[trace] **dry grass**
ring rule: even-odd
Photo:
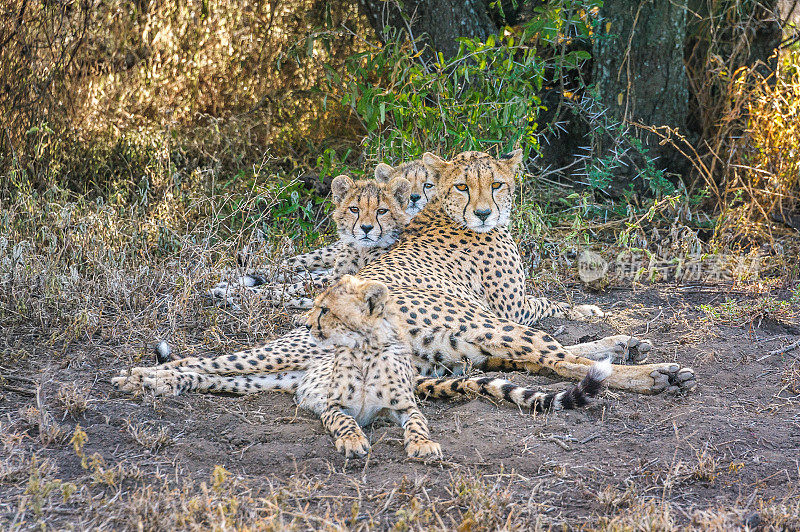
[[[747,247],[800,229],[800,219],[793,218],[792,213],[800,203],[800,174],[798,170],[798,157],[794,156],[800,135],[794,118],[800,110],[800,77],[798,73],[798,51],[791,49],[779,51],[769,59],[776,71],[760,62],[751,64],[749,36],[762,31],[769,33],[774,29],[773,20],[782,20],[780,15],[770,13],[764,3],[748,11],[743,1],[709,3],[710,9],[719,11],[713,19],[694,22],[707,42],[699,40],[687,62],[702,130],[701,141],[696,150],[691,149],[693,165],[714,201],[721,216],[715,230],[715,241],[723,247]],[[792,40],[793,25],[786,25],[787,40]]]
[[[733,106],[740,114],[737,118],[744,121],[744,134],[732,143],[726,166],[727,175],[719,199],[725,210],[717,234],[723,244],[744,243],[763,240],[763,232],[778,235],[786,233],[789,227],[800,228],[800,218],[793,214],[800,203],[800,166],[794,153],[800,139],[796,118],[800,113],[800,72],[797,67],[799,53],[791,50],[778,60],[778,69],[768,80],[751,71],[737,72],[732,79]]]
[[[726,301],[717,305],[700,305],[706,316],[706,320],[712,323],[722,323],[739,327],[746,327],[751,329],[759,326],[765,320],[773,320],[791,327],[800,324],[800,287],[798,287],[792,296],[785,300],[779,300],[772,296],[765,296],[754,299],[746,299],[738,300],[726,297]]]
[[[468,468],[452,473],[443,490],[425,477],[391,483],[380,489],[367,488],[357,477],[331,471],[326,477],[298,474],[289,480],[264,482],[256,478],[237,475],[217,465],[205,479],[182,470],[171,475],[152,470],[145,472],[124,460],[111,466],[96,454],[84,461],[84,473],[63,481],[53,463],[25,450],[23,445],[16,443],[5,446],[8,453],[0,462],[0,488],[6,497],[0,505],[0,524],[11,530],[32,528],[59,529],[67,525],[83,529],[104,528],[142,530],[372,530],[376,529],[485,531],[494,530],[547,530],[560,522],[548,515],[546,497],[529,492],[528,482],[513,473],[485,476]],[[624,491],[608,486],[597,494],[598,512],[579,523],[588,530],[625,531],[732,530],[748,524],[752,530],[796,530],[800,523],[800,506],[794,498],[776,501],[757,500],[732,506],[718,506],[688,512],[676,503],[630,484]],[[329,496],[331,486],[338,486],[338,495]]]
[[[323,57],[332,64],[341,64],[345,56],[359,50],[363,40],[354,33],[364,26],[354,5],[344,2],[329,4],[326,9],[312,1],[299,0],[287,5],[257,0],[242,3],[219,0],[199,4],[147,1],[137,2],[93,2],[54,4],[43,2],[13,2],[3,10],[0,77],[7,81],[0,98],[3,154],[0,167],[21,173],[44,188],[65,181],[80,189],[112,185],[122,180],[133,186],[141,177],[133,164],[142,152],[162,143],[187,166],[198,167],[198,160],[236,170],[260,159],[266,144],[276,147],[288,141],[299,147],[309,140],[329,138],[335,115],[323,106],[323,96],[310,90],[324,74],[316,62]],[[334,30],[317,44],[312,57],[304,44],[307,36]],[[282,150],[290,167],[300,164],[288,149]],[[14,186],[15,176],[3,188]]]
[[[89,388],[72,383],[61,386],[57,393],[56,400],[63,409],[65,418],[68,413],[74,420],[86,411],[91,401]]]
[[[205,332],[206,349],[215,349],[232,342],[251,343],[275,330],[273,326],[282,324],[284,312],[254,302],[244,306],[244,313],[230,314],[211,313],[200,295],[226,272],[234,272],[236,253],[257,237],[264,221],[258,214],[276,203],[281,189],[259,187],[234,194],[229,193],[209,199],[200,195],[173,195],[169,189],[145,208],[119,203],[95,202],[56,191],[42,197],[35,193],[18,194],[15,201],[0,200],[4,214],[0,223],[0,327],[15,337],[36,338],[45,348],[61,352],[76,341],[95,343],[111,342],[142,346],[128,356],[141,356],[157,337],[168,339],[181,350],[187,347],[181,331],[189,325]],[[272,242],[261,245],[255,259],[265,262],[275,253],[293,253],[292,241],[281,237],[282,227],[275,225]],[[63,391],[64,407],[73,415],[82,409],[79,390]],[[1,365],[23,363],[13,349],[3,351]]]
[[[29,431],[34,431],[40,443],[44,446],[66,442],[69,436],[65,428],[60,425],[49,411],[44,399],[42,389],[37,387],[36,394],[36,406],[29,406],[19,411],[19,419],[22,423],[27,425]]]
[[[148,450],[156,452],[166,446],[170,445],[175,442],[168,428],[164,426],[150,426],[145,423],[132,423],[128,420],[127,425],[127,432],[137,443]]]
[[[795,361],[784,370],[781,380],[786,386],[787,389],[793,394],[800,395],[800,362]]]

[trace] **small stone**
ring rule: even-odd
[[[761,522],[760,514],[757,512],[750,512],[744,516],[743,523],[746,530],[755,530],[760,526]]]

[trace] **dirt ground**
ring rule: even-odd
[[[600,295],[575,290],[575,302],[598,303],[609,316],[590,324],[548,319],[540,327],[552,332],[564,325],[559,341],[569,344],[623,332],[654,341],[649,361],[673,361],[695,368],[699,387],[686,395],[645,396],[608,391],[583,410],[536,415],[482,399],[448,403],[424,403],[433,438],[442,444],[444,460],[425,463],[405,459],[400,428],[381,423],[365,431],[373,444],[368,459],[344,460],[314,417],[297,409],[288,395],[136,397],[115,391],[108,380],[129,363],[119,354],[124,346],[70,345],[69,357],[48,347],[34,347],[27,338],[4,338],[4,357],[25,350],[24,362],[1,368],[0,426],[5,457],[0,468],[0,528],[217,529],[456,528],[460,530],[558,528],[583,529],[757,528],[798,529],[800,522],[800,348],[781,354],[768,353],[800,340],[800,328],[793,322],[755,314],[740,326],[709,318],[699,305],[720,305],[727,297],[746,302],[752,298],[723,287],[688,287],[656,285],[640,289],[613,289]],[[514,382],[557,389],[567,385],[545,377],[514,373],[507,376]],[[153,363],[143,346],[125,347],[145,355],[144,363]]]

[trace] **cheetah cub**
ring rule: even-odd
[[[380,181],[363,180],[355,181],[343,174],[333,180],[331,187],[333,201],[335,205],[332,218],[336,225],[339,239],[334,245],[292,258],[282,264],[282,268],[306,270],[310,272],[309,282],[302,281],[279,287],[265,286],[268,281],[265,275],[248,274],[240,278],[237,283],[220,283],[208,293],[213,300],[234,305],[229,293],[239,285],[245,287],[248,291],[266,299],[275,304],[297,309],[310,309],[314,301],[307,296],[310,288],[321,288],[334,282],[346,274],[353,274],[393,245],[410,221],[410,216],[405,209],[411,194],[411,183],[402,176]]]
[[[360,427],[369,424],[378,416],[388,417],[404,428],[405,451],[411,457],[441,456],[440,445],[430,440],[426,419],[418,408],[415,396],[415,371],[410,350],[396,326],[398,317],[389,302],[389,290],[382,282],[362,280],[346,274],[338,283],[319,295],[307,317],[307,326],[318,344],[333,349],[332,364],[321,364],[309,370],[299,384],[296,395],[299,405],[316,413],[335,440],[336,449],[348,456],[366,454],[369,450],[369,443]]]
[[[399,202],[411,219],[418,214],[429,201],[436,197],[436,184],[438,175],[426,167],[421,160],[413,160],[394,167],[384,163],[379,163],[374,170],[375,181],[380,184],[388,184],[397,178],[404,178],[411,184],[406,203]],[[282,265],[283,270],[309,272],[313,277],[316,272],[327,272],[327,269],[334,267],[336,259],[342,247],[346,245],[348,238],[346,237],[330,245],[310,252],[289,258]],[[332,184],[332,193],[336,193]]]
[[[399,176],[403,177],[411,183],[411,189],[406,212],[412,217],[421,212],[428,202],[436,197],[438,176],[420,160],[413,160],[394,167],[384,163],[379,163],[376,167],[374,173],[377,182],[388,182]]]

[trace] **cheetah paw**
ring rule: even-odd
[[[406,446],[407,455],[412,458],[442,457],[441,445],[431,440],[423,440],[410,442]]]
[[[653,346],[649,340],[643,340],[633,336],[623,335],[614,335],[594,341],[564,347],[574,355],[598,361],[609,359],[616,364],[638,364],[643,362],[647,357]]]
[[[299,314],[292,316],[291,321],[294,327],[303,327],[308,324],[309,312],[304,312]]]
[[[111,383],[117,390],[130,393],[134,393],[142,390],[142,379],[140,375],[129,375],[125,375],[112,378]]]
[[[615,355],[619,363],[628,364],[639,364],[645,361],[648,357],[653,345],[651,341],[637,338],[633,336],[619,335],[615,347]]]
[[[594,305],[574,305],[568,309],[567,315],[570,320],[583,321],[592,317],[604,317],[605,315],[603,311],[598,307]]]
[[[369,443],[363,433],[358,433],[352,433],[339,437],[335,441],[335,446],[338,452],[345,454],[346,458],[366,456],[370,449]]]
[[[235,287],[225,282],[221,282],[202,295],[203,298],[213,304],[220,307],[228,307],[234,310],[240,310],[241,307],[236,302],[232,295],[235,291]]]
[[[146,390],[151,391],[155,396],[176,395],[180,395],[179,380],[179,376],[175,372],[168,370],[162,370],[142,378],[142,387]]]
[[[671,393],[686,392],[690,391],[695,388],[697,384],[693,368],[683,367],[675,363],[668,363],[662,364],[649,374],[654,381],[651,391],[655,394],[665,392]]]

